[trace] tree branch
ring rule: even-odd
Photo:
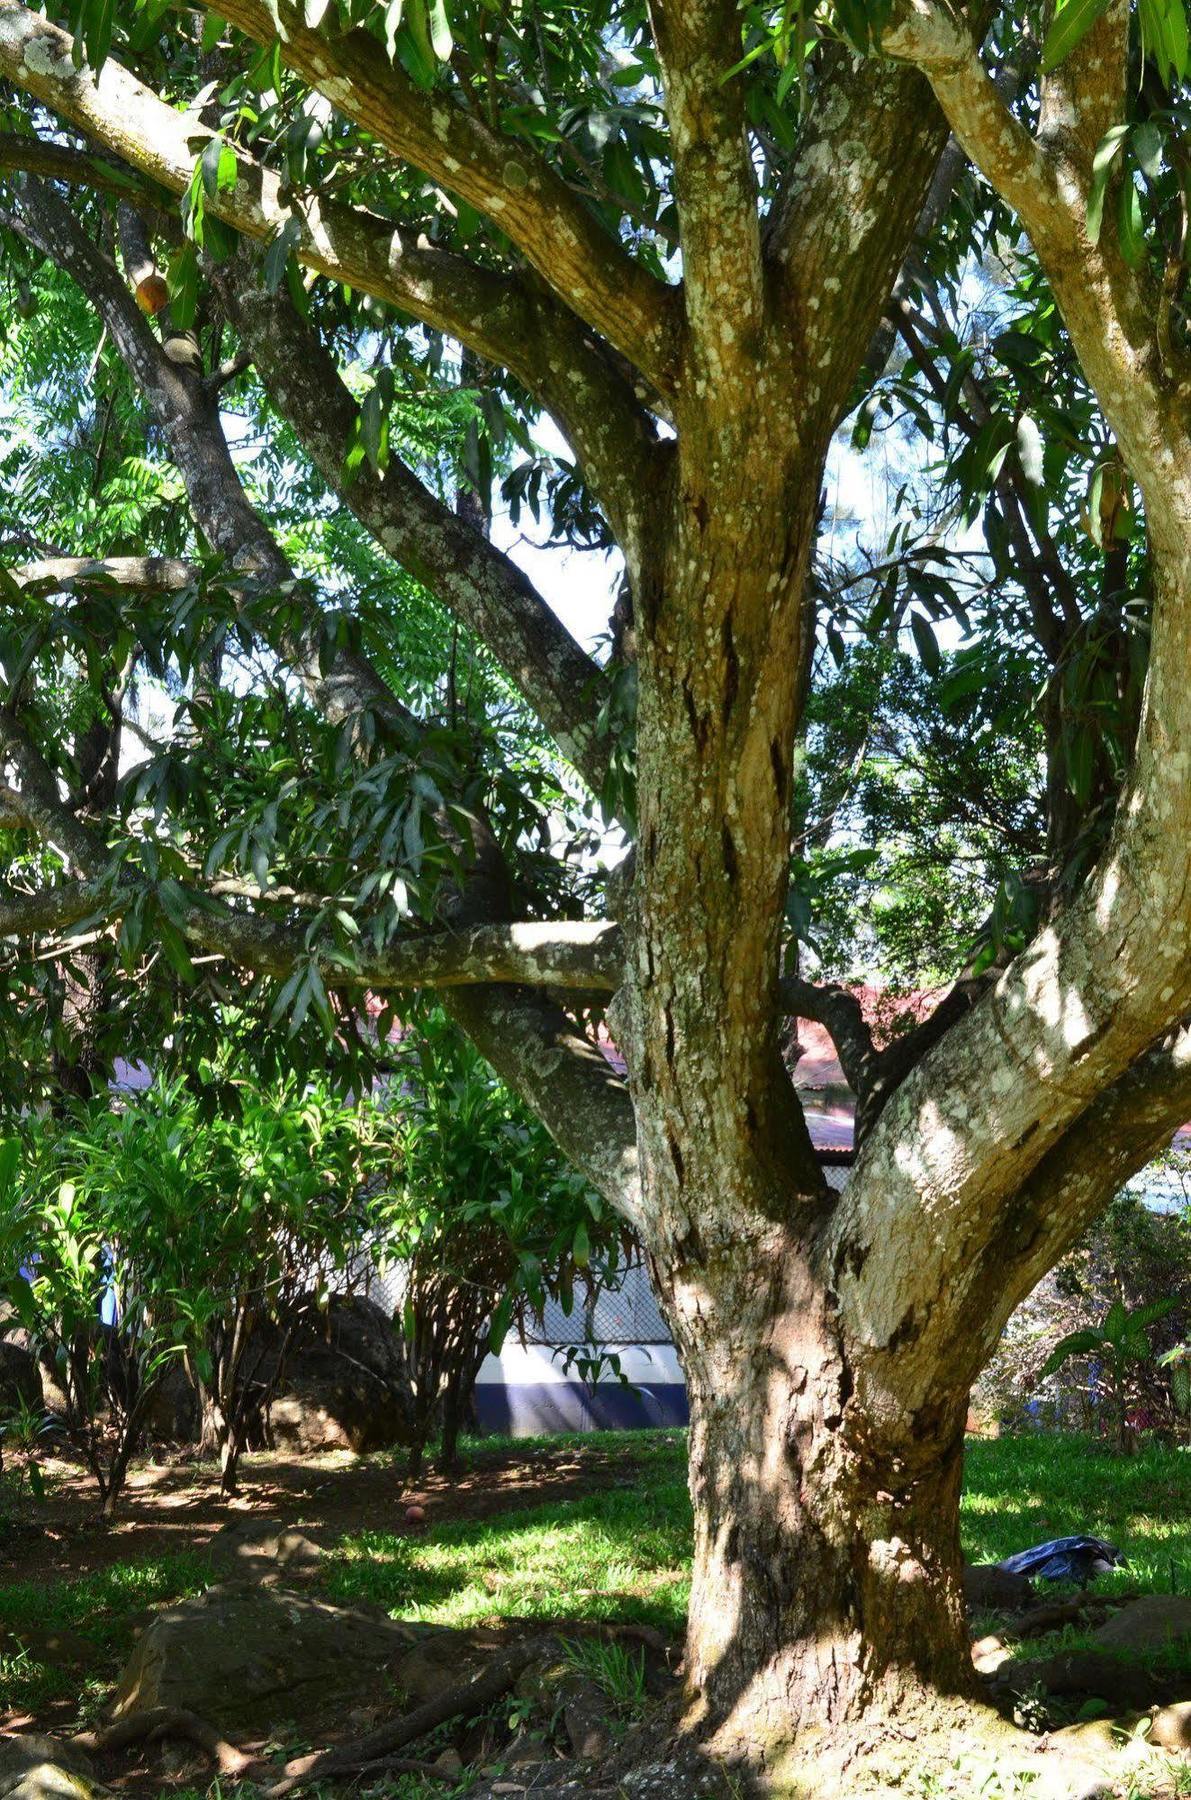
[[[107,558],[61,558],[44,559],[10,569],[7,575],[25,592],[33,596],[65,591],[84,591],[91,587],[112,587],[143,592],[179,591],[199,578],[198,567],[182,559],[159,556],[120,556]]]
[[[1157,521],[1169,510],[1163,448],[1173,429],[1181,429],[1180,404],[1166,389],[1155,337],[1159,295],[1147,273],[1130,269],[1120,254],[1115,231],[1104,231],[1095,245],[1087,235],[1087,204],[1094,144],[1070,119],[1044,141],[1036,140],[1008,107],[983,66],[969,28],[934,0],[901,0],[882,38],[882,50],[917,66],[927,76],[957,138],[993,188],[1014,211],[1031,240],[1059,304],[1076,353],[1146,499],[1147,516]],[[1096,107],[1103,109],[1106,92],[1117,87],[1117,57],[1105,55],[1105,68],[1096,76]],[[1114,11],[1103,23],[1110,37],[1119,30],[1119,0],[1114,0]]]
[[[631,258],[555,171],[520,138],[514,143],[459,106],[448,90],[427,95],[384,56],[378,40],[360,28],[334,35],[308,29],[300,9],[283,0],[275,12],[258,0],[228,0],[220,15],[266,47],[279,39],[285,63],[394,155],[409,162],[484,213],[511,240],[554,291],[665,393],[672,379],[678,296]]]
[[[584,369],[589,384],[602,353],[563,306],[512,276],[493,272],[431,245],[419,234],[365,211],[310,194],[283,196],[280,178],[228,143],[237,163],[236,181],[206,199],[211,212],[248,237],[264,241],[288,230],[294,254],[301,264],[391,304],[464,342],[484,357],[511,370],[558,417],[561,428],[572,437],[577,427],[562,378],[569,359]],[[14,0],[0,0],[0,72],[61,117],[105,146],[118,159],[178,196],[189,188],[196,157],[214,132],[195,115],[177,112],[110,57],[99,75],[73,66],[71,35]],[[56,159],[53,173],[63,179],[81,179],[85,165]],[[552,377],[549,396],[542,388],[543,373]]]
[[[833,422],[847,405],[917,221],[922,218],[948,134],[947,124],[918,73],[858,60],[841,49],[815,95],[784,190],[766,234],[766,255],[778,279],[783,309],[799,337],[809,401],[823,404]]]
[[[765,324],[765,293],[756,182],[746,132],[745,83],[727,74],[741,55],[741,22],[736,0],[650,0],[650,19],[663,77],[683,259],[683,291],[692,350],[707,399],[736,390],[746,364],[751,380],[758,338]]]
[[[845,988],[836,986],[820,986],[794,976],[784,976],[779,985],[779,998],[784,1012],[819,1023],[827,1030],[837,1051],[845,1077],[860,1101],[866,1097],[879,1073],[880,1059],[858,997]]]
[[[229,315],[248,347],[271,400],[291,425],[330,489],[346,504],[383,549],[432,591],[494,654],[572,762],[596,792],[601,791],[608,749],[599,734],[598,719],[606,677],[578,645],[519,568],[483,535],[435,497],[392,451],[383,475],[364,464],[345,478],[343,452],[358,410],[317,330],[299,317],[287,295],[267,293],[256,272],[240,256],[217,273],[217,285]]]
[[[970,1359],[974,1373],[992,1354],[1009,1313],[1078,1240],[1120,1190],[1139,1171],[1169,1147],[1173,1135],[1191,1114],[1191,1028],[1185,1022],[1149,1049],[1074,1122],[1004,1209],[996,1236],[972,1267],[968,1298],[951,1323],[954,1355]]]

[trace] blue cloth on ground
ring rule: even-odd
[[[1007,1573],[1051,1581],[1072,1580],[1086,1584],[1088,1580],[1107,1572],[1125,1561],[1121,1552],[1112,1544],[1092,1536],[1073,1535],[1047,1541],[1002,1560],[996,1566]]]

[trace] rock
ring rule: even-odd
[[[317,1528],[288,1524],[281,1520],[244,1518],[232,1521],[215,1534],[208,1547],[208,1554],[217,1565],[225,1566],[234,1576],[287,1581],[311,1575],[325,1555],[323,1545],[313,1533]]]
[[[441,1695],[481,1672],[487,1657],[501,1647],[501,1640],[493,1634],[431,1627],[425,1629],[418,1642],[403,1655],[393,1671],[395,1685],[411,1704],[419,1704],[438,1699]]]
[[[36,1359],[30,1349],[10,1340],[0,1340],[0,1417],[23,1408],[40,1415],[44,1408],[41,1379]]]
[[[563,1707],[563,1723],[572,1751],[577,1758],[589,1761],[605,1757],[611,1748],[612,1733],[607,1704],[601,1690],[592,1683],[585,1683],[572,1690]]]
[[[973,1664],[977,1671],[984,1674],[995,1673],[1009,1658],[1010,1653],[1000,1637],[989,1634],[973,1643],[971,1652]]]
[[[999,1673],[1014,1691],[1023,1694],[1039,1681],[1050,1695],[1096,1695],[1105,1701],[1113,1712],[1144,1708],[1152,1698],[1153,1684],[1145,1669],[1105,1650],[1086,1649],[1062,1653],[1046,1659],[1014,1662],[1003,1666]]]
[[[433,1762],[433,1768],[447,1775],[454,1776],[460,1773],[464,1767],[464,1762],[458,1751],[453,1748],[447,1748]]]
[[[500,1760],[513,1769],[539,1764],[547,1760],[549,1754],[540,1737],[533,1733],[523,1730],[516,1734],[502,1753]]]
[[[1149,1738],[1153,1744],[1170,1751],[1191,1750],[1191,1701],[1183,1701],[1165,1707],[1156,1713],[1149,1728]]]
[[[198,1394],[180,1357],[169,1362],[147,1401],[144,1416],[144,1428],[150,1438],[170,1443],[196,1443],[200,1434],[201,1412]]]
[[[26,1733],[0,1740],[0,1797],[4,1800],[86,1800],[108,1793],[96,1780],[92,1765],[83,1753],[67,1741],[39,1734]]]
[[[963,1572],[963,1586],[966,1605],[970,1611],[1016,1611],[1028,1604],[1032,1594],[1031,1583],[1026,1577],[1014,1574],[994,1564],[967,1565]]]
[[[1191,1596],[1146,1595],[1128,1603],[1093,1634],[1096,1645],[1119,1650],[1140,1651],[1161,1649],[1174,1640],[1191,1636]]]
[[[288,1352],[280,1388],[269,1409],[269,1433],[274,1446],[307,1452],[340,1447],[361,1454],[407,1441],[410,1415],[410,1389],[400,1338],[392,1323],[379,1308],[363,1298],[333,1298],[328,1309]]]
[[[215,1588],[159,1612],[138,1640],[120,1679],[111,1708],[112,1718],[161,1705],[194,1711],[230,1737],[247,1724],[269,1727],[276,1721],[300,1719],[328,1703],[357,1704],[364,1684],[382,1674],[388,1682],[393,1666],[408,1647],[411,1629],[364,1608],[337,1606],[304,1594],[246,1583]]]

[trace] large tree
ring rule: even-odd
[[[92,369],[132,384],[114,410],[118,431],[132,414],[181,480],[190,520],[177,542],[105,532],[102,508],[74,507],[68,534],[31,529],[5,584],[4,823],[20,862],[0,907],[0,929],[61,960],[112,935],[128,968],[160,946],[185,981],[192,950],[275,984],[275,1016],[315,1009],[342,1032],[353,994],[430,986],[644,1242],[688,1377],[696,1541],[686,1666],[690,1729],[713,1750],[774,1768],[788,1750],[846,1758],[878,1718],[905,1728],[971,1687],[956,1527],[966,1395],[1011,1310],[1191,1105],[1187,775],[1191,750],[1191,492],[1187,492],[1183,82],[1187,37],[1179,0],[1014,7],[997,19],[923,0],[818,9],[709,0],[422,4],[221,0],[217,14],[87,0],[46,14],[0,0],[7,231],[23,297],[46,258],[103,321]],[[1095,794],[1105,828],[1072,864],[1071,782],[1051,781],[1052,878],[1032,921],[918,1029],[879,1052],[847,993],[788,974],[788,884],[804,812],[795,794],[822,586],[811,574],[828,446],[899,331],[921,376],[937,365],[916,306],[923,246],[954,245],[957,183],[969,225],[950,277],[979,246],[965,161],[981,173],[987,234],[1026,239],[1060,315],[1054,333],[1141,498],[1150,653],[1134,747]],[[551,416],[575,464],[527,469],[579,536],[620,546],[627,588],[611,664],[590,658],[484,530],[483,508],[454,505],[403,406],[434,377],[444,338],[465,348],[487,420]],[[410,700],[406,608],[362,579],[363,542],[425,585],[634,845],[604,913],[583,880],[527,879],[516,733],[432,702]],[[1019,431],[1016,450],[984,435],[996,496],[1047,678],[1052,769],[1064,744],[1063,674],[1087,628],[1055,535]],[[842,1192],[826,1186],[779,1046],[791,1010],[826,1020],[861,1103],[859,1155]],[[130,669],[177,683],[185,725],[110,793]],[[587,1021],[602,994],[629,1070],[622,1083],[596,1048]],[[92,697],[86,759],[63,721],[64,692]],[[265,480],[228,440],[231,419],[264,435]],[[299,467],[309,515],[304,537],[291,500]]]

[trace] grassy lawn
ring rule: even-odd
[[[332,1598],[381,1602],[394,1616],[456,1626],[502,1618],[642,1620],[676,1635],[682,1628],[689,1587],[690,1509],[685,1480],[685,1435],[673,1431],[583,1439],[582,1448],[614,1455],[612,1482],[573,1497],[507,1507],[490,1516],[436,1522],[423,1536],[367,1529],[346,1537],[324,1565],[319,1584]],[[1123,1589],[1191,1593],[1191,1454],[1155,1449],[1121,1460],[1087,1439],[1042,1437],[970,1443],[962,1518],[965,1552],[972,1561],[994,1560],[1046,1537],[1087,1530],[1108,1537],[1125,1552],[1130,1564],[1098,1584],[1099,1592]],[[179,1554],[147,1562],[119,1564],[79,1578],[0,1585],[0,1627],[67,1625],[102,1651],[83,1703],[95,1706],[106,1676],[114,1677],[147,1608],[202,1589],[209,1567],[199,1555]],[[63,1691],[61,1673],[52,1667],[0,1655],[0,1709],[36,1709]],[[486,1442],[468,1447],[473,1468],[495,1467],[501,1455],[533,1456],[534,1444]],[[1029,1654],[1047,1654],[1056,1641],[1035,1639]],[[1191,1695],[1190,1646],[1185,1657]]]

